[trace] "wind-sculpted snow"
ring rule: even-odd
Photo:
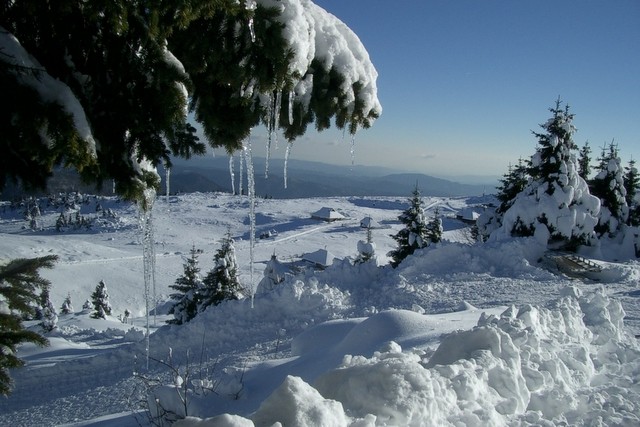
[[[288,376],[249,419],[225,418],[228,426],[270,426],[279,421],[283,425],[371,426],[378,425],[411,426],[438,425],[494,426],[513,425],[533,426],[582,425],[594,422],[598,425],[638,425],[640,421],[640,385],[636,382],[640,363],[640,345],[622,329],[623,312],[619,302],[610,299],[600,292],[583,295],[577,288],[565,288],[563,296],[544,307],[526,305],[519,308],[511,307],[498,316],[481,316],[476,327],[447,335],[433,353],[408,348],[404,349],[395,342],[389,342],[371,356],[345,355],[341,366],[320,376],[312,386],[298,377]],[[397,312],[391,316],[381,313],[368,320],[385,330],[376,337],[390,337],[389,330],[402,336],[409,330],[416,332],[417,313]],[[184,420],[176,426],[218,426],[219,417],[206,421]],[[358,340],[347,340],[357,350]],[[364,321],[351,332],[368,323]],[[370,344],[362,342],[364,349]]]

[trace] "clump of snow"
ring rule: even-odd
[[[362,86],[358,96],[363,105],[364,118],[372,111],[377,116],[381,114],[382,108],[377,96],[377,72],[370,60],[369,55],[357,35],[347,26],[337,18],[309,0],[258,0],[265,7],[276,7],[280,12],[279,20],[284,24],[283,36],[292,49],[293,57],[290,66],[290,72],[299,78],[295,91],[302,101],[304,106],[308,105],[312,74],[306,75],[314,58],[319,59],[326,70],[333,68],[345,78],[340,89],[347,95],[346,104],[351,112],[355,109],[356,95],[354,91],[354,84],[358,83]]]

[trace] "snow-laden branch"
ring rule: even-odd
[[[23,84],[34,89],[44,101],[58,104],[72,117],[75,128],[79,135],[87,144],[87,150],[94,158],[96,154],[96,144],[88,121],[83,108],[79,101],[67,85],[48,74],[43,66],[27,52],[15,36],[0,26],[0,50],[3,54],[1,60],[16,70],[33,70],[33,72],[16,72],[17,79]]]

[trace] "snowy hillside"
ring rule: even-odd
[[[429,214],[437,208],[443,216],[445,242],[417,252],[392,270],[386,253],[396,244],[390,236],[399,230],[398,214],[409,205],[406,197],[352,197],[257,201],[256,242],[252,265],[249,244],[249,200],[221,193],[193,194],[157,199],[154,210],[156,250],[156,316],[151,316],[150,359],[147,370],[144,335],[145,311],[142,250],[136,206],[110,198],[86,198],[65,213],[75,219],[76,211],[91,222],[90,228],[68,226],[58,233],[55,225],[61,209],[43,205],[36,232],[30,229],[21,211],[4,203],[0,208],[0,259],[59,255],[55,269],[41,273],[52,282],[51,298],[57,309],[69,294],[75,307],[72,314],[59,314],[58,329],[48,334],[49,348],[20,347],[28,366],[11,372],[16,384],[13,395],[0,401],[0,425],[37,426],[66,424],[112,426],[149,425],[147,396],[154,392],[150,407],[210,420],[187,419],[174,426],[270,426],[279,421],[283,426],[468,425],[640,425],[640,310],[640,265],[636,260],[620,263],[596,261],[602,271],[592,280],[572,278],[554,272],[544,250],[533,238],[473,245],[468,225],[456,217],[490,201],[482,198],[424,198]],[[234,237],[242,284],[256,295],[210,307],[186,325],[166,325],[169,293],[192,247],[202,250],[199,259],[203,274],[211,268],[220,239],[228,232]],[[94,320],[82,306],[101,279],[106,283],[114,315],[106,320]],[[369,216],[380,226],[372,230],[377,262],[353,265],[359,242],[367,237],[359,222]],[[275,286],[257,287],[273,254],[288,271],[284,282]],[[334,208],[348,219],[329,223],[310,218],[312,213],[324,207]],[[322,249],[336,259],[324,268],[302,260],[306,255]],[[126,324],[119,320],[127,309],[132,315]],[[179,401],[186,388],[186,404]]]

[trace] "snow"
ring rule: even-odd
[[[182,272],[183,258],[193,246],[203,251],[198,260],[203,273],[210,269],[221,237],[229,232],[234,240],[241,282],[248,283],[251,272],[247,215],[251,202],[246,196],[195,193],[156,199],[153,210],[154,232],[157,253],[158,323],[151,326],[149,371],[144,369],[145,306],[142,244],[140,240],[137,207],[111,197],[96,199],[104,209],[112,209],[117,216],[95,222],[91,230],[54,231],[59,211],[42,203],[41,230],[31,231],[19,212],[0,204],[0,259],[57,254],[60,258],[54,269],[41,272],[52,282],[50,298],[57,309],[70,293],[74,307],[80,307],[103,278],[108,285],[114,316],[92,320],[89,310],[59,315],[58,327],[48,335],[50,347],[21,346],[18,353],[28,364],[11,372],[16,384],[13,395],[0,401],[0,425],[28,426],[65,425],[124,426],[151,425],[139,404],[149,395],[140,374],[163,382],[154,392],[162,403],[179,411],[176,376],[158,360],[173,360],[183,385],[189,387],[189,416],[174,426],[227,426],[316,425],[339,426],[425,425],[639,425],[640,397],[640,311],[638,304],[639,261],[599,261],[598,281],[570,278],[546,268],[544,243],[532,238],[493,239],[486,244],[470,244],[467,224],[456,217],[477,205],[478,198],[425,198],[428,217],[437,207],[443,216],[444,242],[417,251],[392,270],[386,253],[396,245],[391,236],[402,227],[397,218],[408,205],[406,198],[356,197],[280,200],[255,199],[256,233],[276,229],[277,235],[255,241],[253,268],[263,272],[276,254],[284,280],[256,293],[252,309],[249,297],[212,306],[185,325],[165,325],[169,287]],[[352,264],[364,235],[359,219],[373,217],[386,228],[371,229],[376,263]],[[301,262],[302,255],[325,247],[337,259],[321,272]],[[330,205],[348,217],[342,221],[324,224],[309,218],[309,213]],[[84,216],[96,215],[93,202],[79,206]],[[133,315],[126,324],[117,319],[127,308]],[[215,386],[215,394],[201,386]],[[36,331],[35,321],[26,323]]]
[[[353,87],[355,83],[360,83],[362,87],[359,93],[359,97],[363,104],[363,116],[367,117],[369,112],[374,112],[379,116],[383,110],[377,96],[377,86],[376,81],[378,74],[369,57],[368,53],[355,33],[337,18],[309,0],[258,0],[263,7],[274,7],[280,10],[279,20],[284,24],[283,36],[291,48],[293,55],[290,66],[290,72],[300,78],[295,87],[295,91],[305,108],[310,98],[309,86],[312,75],[305,76],[314,58],[319,59],[327,71],[333,67],[345,78],[340,89],[347,95],[346,104],[349,110],[354,111],[356,98]]]

